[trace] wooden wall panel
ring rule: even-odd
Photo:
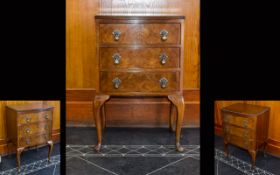
[[[137,12],[142,13],[169,13],[183,15],[186,17],[185,24],[185,30],[184,77],[183,86],[185,89],[194,88],[200,88],[200,45],[199,28],[200,0],[100,0],[100,2],[97,0],[66,0],[66,80],[66,88],[98,88],[98,69],[97,71],[98,60],[96,57],[95,21],[93,16],[100,11],[105,12],[116,12],[133,13]]]
[[[148,98],[138,97],[136,98],[129,98],[125,100],[118,98],[114,98],[107,102],[105,108],[106,108],[107,122],[107,126],[119,126],[117,127],[125,126],[136,127],[134,126],[155,127],[162,127],[168,125],[168,119],[169,115],[170,103],[166,98]],[[67,96],[66,98],[69,99],[66,103],[66,120],[68,126],[94,126],[94,119],[92,109],[92,102],[88,99],[83,100],[72,98],[76,100],[70,100]],[[199,97],[199,90],[197,89],[184,90],[185,104],[185,108],[184,127],[199,127],[200,106]],[[88,94],[88,91],[83,93],[83,91],[74,89],[68,89],[66,94],[74,94],[79,97],[84,96],[84,94]],[[89,94],[94,94],[93,92]]]
[[[95,89],[99,87],[98,80],[98,60],[96,57],[96,45],[95,26],[94,15],[100,12],[113,13],[148,13],[175,14],[186,16],[185,25],[185,34],[184,73],[183,88],[185,89],[186,113],[185,126],[199,126],[199,103],[200,73],[200,48],[199,28],[200,0],[98,0],[66,0],[66,85],[67,89],[84,88],[84,89],[91,88]],[[68,101],[66,105],[67,115],[67,123],[71,125],[88,125],[92,126],[93,120],[92,115],[91,102],[78,100],[76,101]],[[148,114],[143,118],[142,125],[152,126],[166,124],[167,118],[167,113],[162,114],[163,116],[158,115],[157,109],[166,106],[166,111],[169,105],[161,105],[155,104],[149,106],[150,114],[150,120]],[[118,114],[113,110],[117,106],[108,104],[109,115],[108,120],[109,124],[115,125],[119,124],[126,125],[135,125],[141,123],[135,116],[134,119],[127,117],[126,124],[124,120],[120,121]],[[130,110],[125,110],[123,105],[121,109],[123,116],[128,115]],[[145,111],[147,105],[143,105],[134,110],[141,110]]]
[[[269,125],[269,131],[268,133],[269,137],[268,146],[267,148],[270,153],[280,156],[280,107],[280,101],[219,101],[215,102],[215,133],[218,135],[222,135],[222,131],[221,126],[222,128],[221,115],[220,110],[221,108],[238,102],[258,105],[267,106],[271,108],[270,114]]]
[[[98,88],[98,83],[97,79],[98,75],[98,68],[97,70],[98,61],[95,57],[96,53],[96,47],[95,24],[95,20],[94,15],[98,12],[99,4],[98,0],[67,0],[66,3],[66,86],[73,88],[82,88],[91,87]]]
[[[38,103],[46,103],[55,107],[53,119],[53,137],[54,141],[59,141],[60,139],[60,102],[58,101],[0,101],[0,154],[6,154],[8,150],[7,145],[6,138],[7,140],[6,125],[6,120],[5,111],[6,105],[19,104]],[[14,148],[12,147],[11,147],[10,152],[12,149],[12,153]],[[13,145],[8,145],[11,146]]]

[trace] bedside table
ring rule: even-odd
[[[147,16],[118,14],[114,15],[105,13],[95,16],[96,21],[97,53],[97,58],[99,61],[99,86],[94,104],[95,118],[98,140],[96,150],[101,149],[102,135],[102,130],[105,126],[105,116],[104,103],[112,96],[158,96],[167,97],[170,101],[172,105],[170,123],[171,130],[173,130],[173,124],[176,120],[176,145],[177,151],[184,151],[180,144],[180,138],[181,130],[184,114],[183,81],[184,39],[184,16],[168,15],[170,16],[159,15]]]
[[[17,150],[17,162],[19,172],[20,170],[20,157],[23,150],[28,147],[36,146],[45,144],[49,144],[49,151],[48,156],[49,162],[53,147],[52,134],[52,123],[53,107],[45,104],[38,104],[11,105],[6,106],[6,111],[7,131],[8,139],[16,146]]]
[[[251,156],[252,162],[252,168],[255,168],[257,150],[258,151],[261,147],[264,152],[267,144],[268,135],[269,117],[270,108],[268,107],[246,104],[238,103],[223,108],[221,109],[224,140],[225,152],[228,156],[228,144],[231,144],[247,150]]]

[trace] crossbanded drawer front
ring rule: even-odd
[[[249,139],[255,139],[256,137],[256,132],[254,130],[242,128],[227,124],[223,125],[223,131],[225,134],[229,134],[237,136],[242,137]]]
[[[223,123],[226,123],[238,126],[245,128],[255,129],[255,127],[256,123],[255,118],[251,117],[243,117],[230,114],[223,114],[222,117],[223,115],[222,120],[223,118]]]
[[[37,145],[42,144],[48,143],[47,142],[50,138],[49,132],[45,134],[35,135],[23,137],[21,138],[19,138],[18,145],[18,146],[25,147]]]
[[[171,92],[178,91],[180,87],[179,85],[180,79],[180,75],[178,71],[172,72],[162,72],[164,71],[156,72],[116,72],[118,71],[114,72],[101,71],[100,74],[100,88],[102,92]]]
[[[132,48],[134,47],[128,48],[114,48],[100,48],[100,61],[101,69],[106,69],[129,68],[163,68],[161,69],[168,68],[180,68],[180,48],[163,48],[165,47],[159,48]]]
[[[238,146],[245,149],[255,149],[256,145],[256,144],[255,140],[251,139],[246,139],[248,138],[241,137],[234,135],[229,134],[226,136],[226,140],[230,143]]]
[[[18,121],[18,125],[21,125],[33,123],[42,122],[52,120],[52,111],[40,111],[42,112],[26,113],[19,114]]]
[[[49,133],[51,130],[51,123],[52,125],[51,121],[47,122],[44,122],[34,123],[23,125],[18,127],[18,137],[23,137],[30,136],[36,134],[40,134],[38,133],[42,134]]]
[[[180,27],[181,27],[179,23],[149,24],[148,23],[142,24],[130,24],[100,24],[99,35],[99,39],[101,44],[180,44],[180,39],[181,41],[180,34],[181,34]]]

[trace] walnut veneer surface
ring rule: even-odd
[[[268,134],[269,114],[270,108],[262,106],[246,104],[237,103],[232,105],[225,107],[221,109],[222,118],[225,149],[226,154],[228,155],[228,144],[231,144],[247,150],[251,156],[252,160],[252,167],[255,167],[256,157],[257,151],[262,148],[264,152],[266,147],[268,138]]]
[[[49,144],[49,152],[48,157],[50,161],[50,157],[52,150],[53,146],[52,135],[52,129],[53,107],[45,104],[23,104],[21,105],[10,105],[6,106],[7,130],[8,138],[17,148],[17,158],[18,170],[20,170],[20,156],[23,150],[28,147],[36,146],[44,144]]]
[[[95,16],[97,37],[97,58],[99,58],[99,90],[95,99],[94,105],[96,128],[97,128],[98,142],[96,149],[99,150],[101,146],[102,136],[102,130],[105,126],[105,116],[104,103],[112,96],[167,96],[171,103],[170,129],[176,131],[176,143],[178,152],[182,150],[179,142],[182,122],[184,114],[183,83],[183,73],[184,33],[184,16],[178,16],[174,15],[166,16],[132,16],[126,15],[122,16],[100,15]]]

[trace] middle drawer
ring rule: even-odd
[[[106,92],[169,92],[180,91],[180,71],[169,72],[165,71],[151,72],[131,72],[123,71],[125,72],[114,71],[116,72],[110,71],[100,71],[100,87],[101,91]]]
[[[180,66],[179,60],[180,54],[180,48],[135,48],[131,47],[125,48],[119,48],[115,47],[117,48],[100,48],[100,63],[101,69],[127,68],[179,68]]]
[[[18,134],[20,138],[23,137],[29,136],[34,134],[43,133],[48,133],[51,128],[51,121],[49,122],[45,122],[35,123],[24,125],[18,127]]]

